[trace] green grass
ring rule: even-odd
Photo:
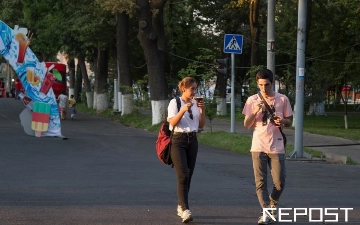
[[[335,107],[332,103],[331,105],[326,105],[325,107],[325,111],[328,112],[338,112],[343,113],[344,111],[344,105],[342,104],[336,104]],[[356,105],[352,104],[347,104],[347,112],[352,113],[350,112],[360,112],[359,110],[357,111],[355,110],[358,109],[359,105],[360,104],[354,104]]]
[[[112,109],[109,109],[103,112],[99,113],[96,112],[96,110],[87,108],[88,107],[84,104],[77,104],[77,109],[78,111],[87,113],[93,115],[100,116],[100,117],[109,119],[113,121],[119,122],[126,126],[132,127],[139,128],[152,131],[159,130],[160,126],[160,124],[158,125],[152,126],[152,118],[149,116],[144,115],[136,111],[134,113],[127,115],[121,116],[121,114],[114,114]]]
[[[360,112],[355,112],[349,113],[347,117],[348,123],[348,129],[344,129],[344,117],[342,112],[332,112],[327,116],[303,116],[303,125],[304,131],[312,133],[360,140]],[[219,148],[233,151],[242,154],[249,155],[251,146],[251,137],[246,135],[234,134],[223,131],[218,132],[209,133],[200,133],[198,136],[199,143]],[[97,113],[96,110],[87,108],[86,104],[78,104],[77,107],[78,111],[98,116],[122,123],[123,125],[148,130],[152,132],[157,132],[160,128],[161,124],[153,125],[151,116],[142,114],[135,110],[135,112],[129,115],[121,116],[121,114],[113,114],[113,110],[109,109],[101,113]],[[316,158],[320,158],[323,157],[323,153],[319,151],[310,148],[304,147],[304,151]],[[243,122],[244,117],[239,109],[236,109],[236,121]],[[292,152],[295,147],[292,145],[286,145],[286,153],[288,154]],[[219,119],[230,120],[230,111],[228,111],[228,116],[218,116],[215,118]],[[357,163],[349,157],[346,164],[351,165],[356,165]]]
[[[346,165],[357,165],[357,161],[356,163],[352,158],[348,157],[346,163]]]
[[[337,105],[336,107],[330,106],[329,113],[327,107],[326,108],[327,116],[303,115],[303,130],[307,132],[324,135],[352,139],[356,140],[360,140],[360,111],[356,111],[353,105],[348,105],[348,112],[347,117],[348,129],[345,129],[345,123],[344,118],[343,105]],[[244,115],[242,115],[242,109],[237,108],[235,114],[235,120],[238,122],[243,122],[244,118]],[[228,109],[226,116],[218,116],[215,118],[221,119],[230,120],[230,109]]]
[[[230,133],[223,131],[218,131],[216,132],[212,132],[200,133],[198,136],[198,140],[200,143],[219,148],[229,150],[243,154],[250,155],[250,151],[252,139],[250,136]],[[311,148],[306,148],[305,151],[310,154],[311,154],[315,157],[321,157],[321,152],[316,151],[309,149]],[[294,148],[294,145],[286,145],[286,152],[287,154],[291,153]]]
[[[345,125],[344,116],[342,113],[330,114],[326,116],[304,116],[303,125],[305,131],[312,133],[345,138],[357,140],[360,140],[360,112],[356,113],[348,114],[347,117],[348,129],[345,129]]]
[[[249,152],[251,145],[251,137],[243,135],[236,134],[230,133],[223,131],[219,131],[215,132],[199,133],[198,138],[199,143],[205,144],[211,146],[223,149],[234,151],[243,154],[249,155],[251,153]]]

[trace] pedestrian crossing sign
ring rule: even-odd
[[[242,35],[234,34],[225,34],[224,39],[224,53],[231,53],[238,54],[242,54],[243,38],[243,36]]]

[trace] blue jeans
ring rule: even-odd
[[[268,154],[261,152],[252,152],[252,157],[254,173],[256,188],[256,193],[261,207],[264,208],[268,207],[271,205],[276,205],[278,202],[283,190],[285,186],[286,171],[285,164],[285,154]],[[267,178],[268,172],[267,167],[269,166],[274,185],[270,197],[267,188]]]
[[[189,209],[188,195],[190,188],[191,179],[194,171],[197,155],[198,149],[198,143],[196,135],[190,137],[186,133],[173,135],[172,139],[171,152],[171,158],[173,162],[177,175],[178,180],[177,185],[178,203],[182,208],[184,210]]]

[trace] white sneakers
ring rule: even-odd
[[[262,213],[258,220],[258,224],[260,225],[261,224],[268,224],[276,222],[269,216],[270,215],[265,214],[265,218],[264,219],[263,213]],[[276,209],[275,210],[272,210],[271,213],[273,217],[277,220],[278,216],[277,210],[275,205],[272,205],[268,207],[272,208]]]
[[[265,217],[262,215],[261,215],[258,220],[258,225],[265,225],[271,223],[272,223],[272,222],[271,218],[267,215],[265,215]]]
[[[177,215],[181,217],[183,223],[187,223],[193,220],[191,212],[189,209],[183,210],[181,206],[179,205],[178,204],[177,211]]]
[[[177,214],[180,218],[182,216],[183,210],[181,206],[179,205],[178,204],[177,210]]]
[[[187,209],[184,211],[183,210],[182,217],[181,215],[182,221],[183,223],[187,223],[193,220],[191,213],[191,211]]]

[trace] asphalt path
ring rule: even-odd
[[[19,115],[24,108],[20,101],[0,98],[0,225],[52,225],[56,224],[87,225],[108,225],[112,224],[137,225],[171,225],[182,224],[180,219],[176,214],[177,203],[175,170],[159,161],[155,152],[155,143],[157,134],[143,130],[124,126],[118,123],[97,117],[79,113],[74,121],[68,120],[62,121],[62,134],[69,139],[50,137],[37,138],[26,135],[20,123]],[[257,219],[261,212],[255,194],[251,158],[232,152],[203,145],[200,145],[197,163],[190,190],[190,206],[195,220],[189,224],[207,224],[211,225],[234,224],[257,224]],[[284,208],[354,208],[348,212],[348,224],[360,224],[360,191],[359,166],[295,161],[287,161],[287,183],[279,207]],[[309,224],[309,215],[297,216],[297,224]],[[345,223],[344,211],[339,211],[339,222]],[[286,218],[294,221],[292,210]],[[320,220],[320,215],[314,213],[311,217]],[[324,216],[323,219],[334,219],[334,216]],[[324,224],[320,221],[310,224]]]

